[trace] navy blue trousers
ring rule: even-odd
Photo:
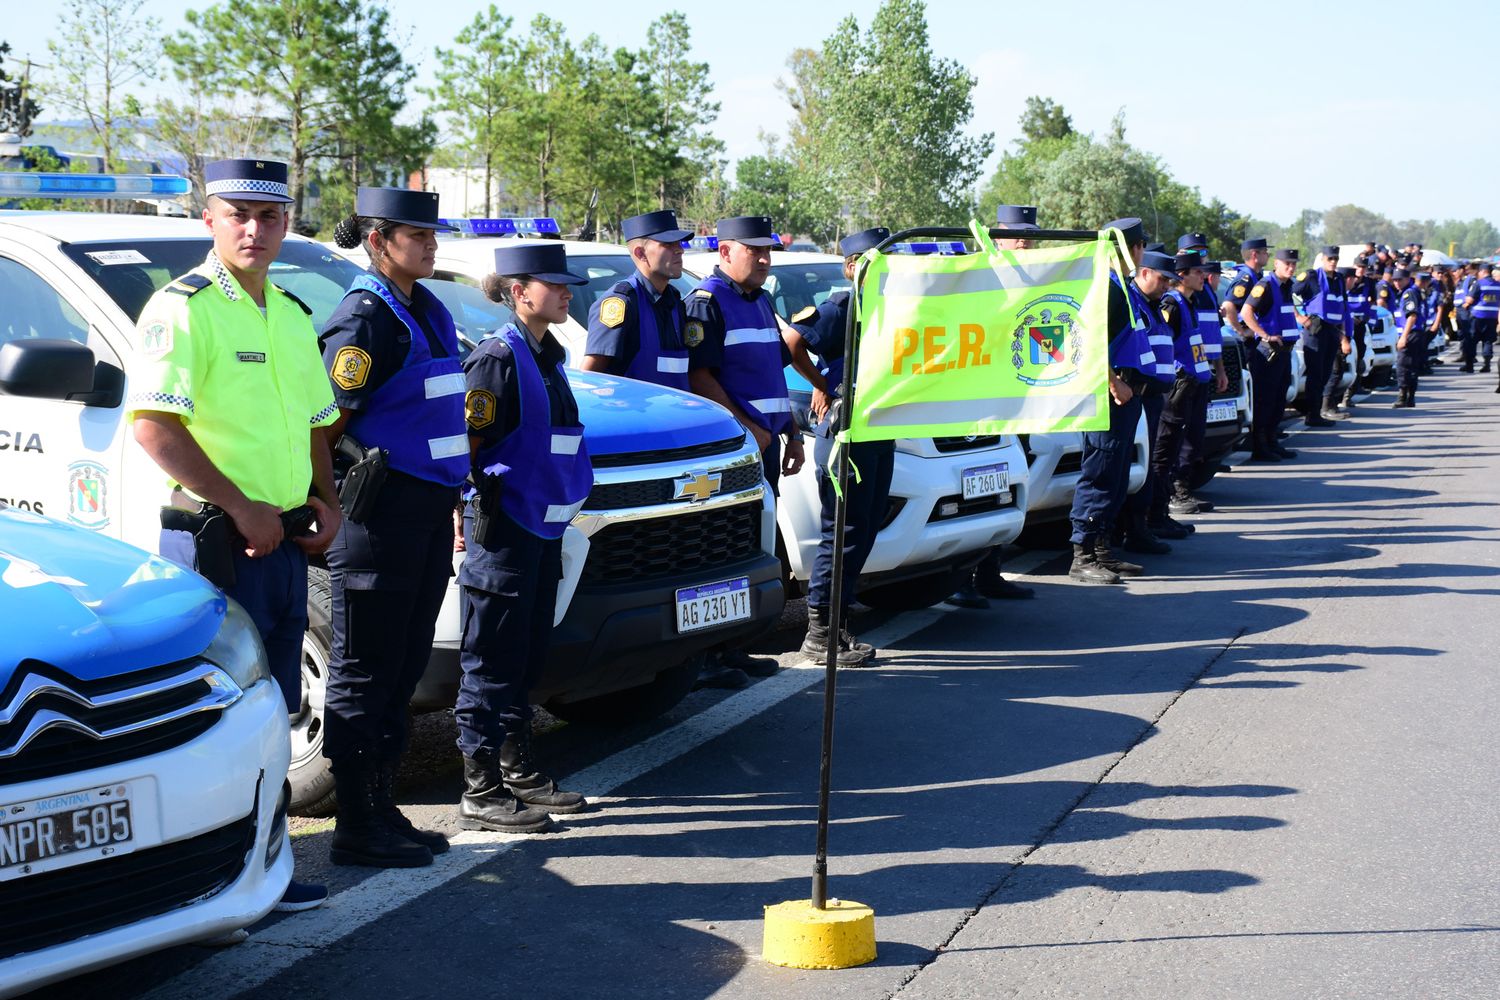
[[[1135,395],[1122,406],[1109,399],[1109,430],[1084,432],[1080,475],[1070,514],[1072,527],[1071,540],[1075,545],[1109,531],[1127,493],[1130,462],[1134,448],[1134,440],[1142,409],[1140,395]]]
[[[846,607],[853,597],[857,580],[874,546],[878,530],[887,513],[894,462],[894,442],[855,442],[848,448],[848,456],[859,473],[858,483],[851,469],[846,494],[846,526],[843,550],[842,604]],[[831,607],[836,493],[827,465],[833,444],[833,438],[825,432],[827,420],[819,426],[813,452],[821,510],[821,533],[809,583],[807,602],[810,607]]]
[[[1155,452],[1160,430],[1161,419],[1166,406],[1166,392],[1170,391],[1171,384],[1159,382],[1153,385],[1151,392],[1142,399],[1142,409],[1145,415],[1148,438],[1147,462],[1149,466]],[[1155,492],[1152,476],[1148,467],[1145,482],[1135,494],[1123,493],[1123,505],[1117,511],[1129,519],[1137,516],[1146,517],[1152,509]],[[1128,492],[1128,475],[1134,432],[1133,426],[1131,432],[1131,445],[1126,448],[1125,468],[1126,488]]]
[[[453,570],[453,510],[458,498],[458,490],[393,472],[389,475],[371,514],[362,525],[346,520],[326,556],[332,587],[332,653],[326,694],[324,754],[332,759],[356,750],[372,751],[388,757],[399,756],[407,744],[408,704],[429,662],[437,617]]]
[[[303,639],[307,624],[307,556],[294,542],[287,540],[267,555],[253,559],[237,546],[234,554],[235,584],[225,590],[226,594],[241,605],[254,623],[265,647],[271,674],[281,690],[290,716],[298,714],[301,703],[301,660]],[[196,569],[192,535],[187,532],[162,530],[160,540],[160,555],[187,568]]]
[[[1290,350],[1286,347],[1281,347],[1274,360],[1268,360],[1258,348],[1252,348],[1249,352],[1249,366],[1253,381],[1253,410],[1252,433],[1254,438],[1274,441],[1285,406],[1285,395],[1290,379]]]
[[[558,583],[561,576],[561,539],[545,539],[530,533],[502,512],[494,516],[493,538],[483,547],[474,540],[472,510],[466,510],[464,518],[467,552],[460,572],[462,633],[460,660],[462,673],[454,715],[459,729],[457,744],[464,755],[472,757],[478,751],[498,751],[508,734],[520,731],[531,719],[529,694],[544,669],[551,641]]]
[[[1205,449],[1207,410],[1213,394],[1213,379],[1207,382],[1196,382],[1192,400],[1189,404],[1187,422],[1179,454],[1171,475],[1173,482],[1191,483],[1198,469],[1205,461]]]

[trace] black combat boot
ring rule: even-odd
[[[1168,554],[1172,548],[1159,538],[1148,524],[1145,515],[1133,515],[1128,522],[1122,546],[1126,551],[1145,554]],[[1186,537],[1185,533],[1181,536]]]
[[[1092,584],[1118,584],[1122,582],[1121,577],[1099,563],[1095,548],[1095,536],[1085,536],[1082,542],[1073,544],[1073,561],[1069,570],[1070,578]]]
[[[1094,546],[1095,559],[1098,565],[1119,576],[1141,576],[1144,570],[1142,566],[1126,561],[1115,554],[1108,542],[1102,535],[1095,539]]]
[[[337,865],[358,865],[380,868],[411,868],[431,865],[433,853],[424,845],[407,839],[391,827],[380,813],[377,803],[377,766],[372,754],[367,751],[355,751],[332,761],[337,797],[336,824],[330,847],[330,860]]]
[[[946,602],[956,607],[975,610],[981,610],[989,607],[989,601],[979,591],[975,585],[975,577],[978,571],[972,571],[963,575],[961,585],[954,593],[947,598]]]
[[[1026,599],[1034,597],[1034,591],[1030,588],[1018,585],[1005,579],[1001,572],[1001,559],[993,554],[980,561],[974,573],[974,586],[978,593],[987,598],[1000,599]]]
[[[449,843],[446,837],[438,832],[419,829],[399,810],[394,798],[394,780],[399,767],[399,756],[382,754],[376,772],[375,794],[377,811],[389,827],[408,840],[426,846],[434,856],[449,851]]]
[[[553,780],[539,772],[532,759],[530,722],[523,721],[516,732],[508,735],[499,750],[498,761],[506,789],[522,803],[553,813],[565,814],[583,811],[589,804],[581,794],[559,789]]]
[[[507,789],[496,752],[481,749],[472,757],[464,756],[464,773],[465,789],[458,807],[460,828],[468,830],[484,830],[506,833],[528,833],[546,831],[551,825],[551,819],[546,811],[523,804]]]
[[[827,607],[808,605],[808,629],[800,649],[801,653],[816,663],[825,663],[829,638],[829,612]],[[841,636],[836,654],[836,665],[843,667],[863,667],[874,658],[874,647],[857,641],[845,630],[841,630]]]
[[[1189,488],[1186,482],[1179,481],[1174,484],[1173,492],[1168,502],[1167,507],[1168,512],[1173,515],[1187,515],[1211,511],[1215,508],[1212,502],[1194,495]]]
[[[1258,463],[1276,463],[1282,460],[1276,443],[1267,439],[1268,435],[1262,433],[1254,437],[1250,461]]]
[[[1482,367],[1479,369],[1480,373],[1489,373],[1491,370],[1491,357],[1484,357],[1482,360]]]

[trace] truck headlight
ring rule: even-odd
[[[268,663],[258,630],[246,611],[234,599],[226,598],[226,613],[218,633],[202,655],[227,673],[243,691],[257,683],[270,678]]]

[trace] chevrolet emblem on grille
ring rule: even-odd
[[[722,475],[718,473],[693,472],[674,480],[674,500],[687,499],[697,502],[706,500],[720,491],[722,482]]]

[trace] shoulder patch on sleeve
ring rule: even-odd
[[[1242,284],[1236,284],[1232,287],[1231,291],[1234,297],[1239,298],[1243,298],[1246,293],[1246,286]]]
[[[1308,272],[1304,270],[1297,273],[1294,280],[1301,282],[1306,280]]]
[[[278,285],[272,283],[272,287],[298,306],[306,315],[311,316],[312,312],[311,308],[297,296]]]
[[[173,335],[171,326],[162,322],[154,322],[139,331],[139,349],[142,355],[149,357],[159,357],[170,352],[173,345]]]
[[[1265,286],[1261,285],[1256,285],[1251,292],[1251,298],[1259,298],[1264,294]]]
[[[194,273],[189,273],[178,278],[165,286],[165,290],[171,293],[189,297],[212,284],[210,279],[202,275]]]
[[[330,373],[332,380],[340,387],[346,390],[362,388],[367,382],[373,362],[371,356],[363,349],[353,346],[344,346],[335,354]]]
[[[469,426],[475,429],[482,429],[493,423],[497,408],[495,396],[489,390],[478,389],[468,391],[465,398],[465,418]]]
[[[705,333],[703,323],[695,320],[691,320],[686,323],[684,333],[684,341],[685,345],[691,348],[699,345],[703,342]]]
[[[805,322],[814,316],[817,311],[817,306],[809,305],[792,316],[790,321],[794,323],[801,323]]]
[[[599,315],[599,320],[605,327],[614,328],[620,326],[624,321],[626,313],[626,304],[623,298],[614,294],[605,298],[600,302]]]
[[[713,295],[712,291],[704,289],[697,289],[692,292],[693,296],[707,299],[711,299]]]

